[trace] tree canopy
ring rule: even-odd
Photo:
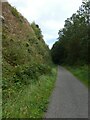
[[[90,19],[90,2],[83,2],[81,6],[77,12],[73,14],[69,19],[68,17],[66,21],[65,19],[65,24],[63,29],[60,29],[58,33],[59,37],[58,38],[58,42],[55,43],[52,48],[51,51],[52,58],[55,63],[59,64],[63,63],[72,64],[86,64],[90,62],[90,59],[88,55],[88,50],[90,50],[90,44],[89,46],[90,40],[90,23],[89,25]]]

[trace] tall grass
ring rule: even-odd
[[[52,90],[53,89],[56,78],[56,72],[57,74],[56,68],[55,66],[52,70],[51,74],[42,75],[40,76],[38,81],[34,83],[34,82],[28,85],[23,87],[25,89],[21,89],[19,90],[21,91],[17,92],[16,97],[11,98],[13,99],[8,99],[8,100],[3,106],[3,118],[43,118],[44,113],[47,109],[48,100]]]
[[[88,87],[88,77],[89,73],[88,69],[88,65],[85,65],[81,66],[64,66],[73,73],[78,79]]]

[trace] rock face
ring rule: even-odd
[[[36,65],[40,65],[42,64],[48,66],[51,62],[49,51],[49,49],[47,45],[45,43],[43,39],[43,37],[40,29],[39,26],[34,23],[32,23],[32,25],[15,9],[17,8],[12,7],[8,2],[4,2],[3,4],[2,2],[2,15],[4,19],[4,22],[2,22],[2,45],[3,63],[3,80],[11,81],[9,80],[14,78],[13,77],[16,75],[16,71],[20,71],[18,73],[25,70],[27,67],[32,66],[38,64]],[[7,82],[6,83],[7,85]]]

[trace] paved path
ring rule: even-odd
[[[50,103],[48,107],[47,113],[45,114],[45,118],[88,118],[88,89],[78,80],[68,71],[62,67],[59,66],[58,69],[58,77],[56,83],[55,88],[50,99]]]

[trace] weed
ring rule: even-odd
[[[86,65],[82,65],[84,66],[66,66],[66,68],[72,72],[75,76],[79,78],[79,80],[85,84],[87,87],[88,85],[88,66]]]
[[[47,108],[49,97],[54,86],[54,85],[56,78],[56,68],[53,68],[51,73],[53,74],[47,75],[49,74],[40,76],[38,81],[34,84],[32,83],[26,86],[22,86],[25,88],[23,90],[21,86],[21,88],[18,93],[16,92],[17,97],[13,97],[11,100],[11,98],[7,100],[7,101],[3,106],[3,117],[6,118],[43,118],[44,114],[47,109]]]

